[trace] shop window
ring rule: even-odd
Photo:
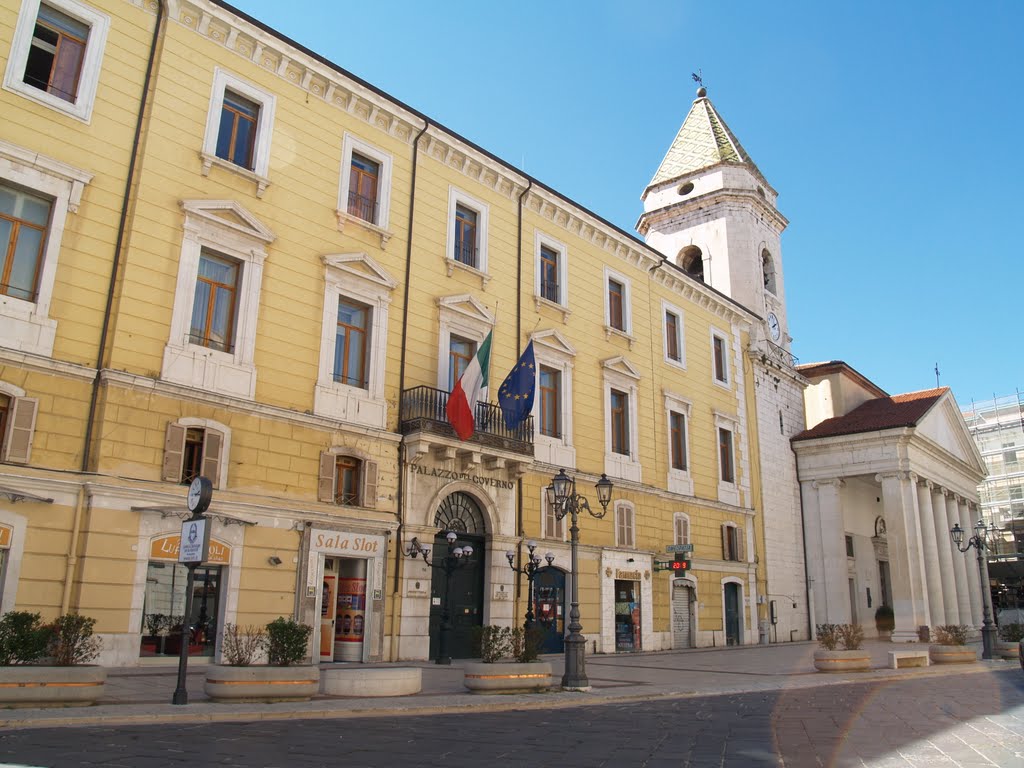
[[[676,513],[674,516],[674,544],[679,545],[685,545],[690,544],[690,521],[688,516],[684,513]]]
[[[212,166],[217,166],[255,182],[255,195],[260,198],[269,184],[269,165],[271,138],[276,100],[274,95],[221,69],[215,69],[201,159],[203,175],[208,175]]]
[[[641,595],[639,582],[622,580],[615,580],[614,584],[615,598],[614,608],[615,614],[615,643],[616,651],[627,652],[642,650]]]
[[[721,529],[722,537],[722,559],[728,561],[746,562],[746,558],[744,552],[744,532],[740,527],[732,523],[727,523],[722,525]]]
[[[635,518],[633,506],[627,502],[621,502],[615,505],[615,516],[616,546],[623,547],[635,547]]]
[[[186,622],[184,617],[188,570],[186,566],[173,562],[158,562],[150,561],[147,568],[145,597],[141,635],[140,656],[180,656],[182,628]],[[214,655],[222,596],[221,592],[222,578],[221,566],[201,565],[194,570],[192,612],[187,621],[188,651],[189,656],[209,657]]]
[[[38,399],[24,397],[24,391],[0,381],[0,461],[5,463],[26,464],[30,461],[38,407]]]
[[[4,83],[5,88],[88,123],[91,116],[106,38],[110,23],[108,17],[75,0],[24,0],[12,43]]]
[[[198,475],[206,476],[216,488],[222,487],[222,467],[226,467],[226,462],[222,460],[222,455],[226,453],[227,436],[225,431],[203,425],[191,424],[184,420],[167,424],[163,466],[163,480],[187,485]]]
[[[349,454],[326,451],[321,454],[318,493],[319,501],[344,506],[371,508],[376,507],[378,469],[377,462]]]

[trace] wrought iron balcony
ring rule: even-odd
[[[449,393],[432,387],[421,386],[402,391],[402,420],[399,430],[404,434],[425,432],[444,437],[458,439],[447,418],[446,411]],[[532,456],[534,452],[533,443],[533,417],[529,416],[522,424],[511,431],[506,427],[501,409],[497,404],[477,402],[475,414],[476,429],[469,443],[515,453]]]

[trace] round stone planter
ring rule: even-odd
[[[816,670],[826,672],[854,672],[871,670],[870,654],[865,650],[830,650],[819,649],[814,652],[814,665]]]
[[[929,659],[934,664],[972,663],[977,661],[977,651],[971,646],[943,645],[933,644],[929,646]]]
[[[464,686],[474,693],[518,693],[547,691],[552,685],[552,670],[550,662],[538,662],[525,663],[511,662],[485,663],[481,662],[467,662],[464,666]]]
[[[1006,660],[1014,661],[1019,659],[1019,646],[1017,642],[996,642],[994,650],[994,654],[1000,658]]]
[[[107,672],[106,668],[93,665],[58,666],[15,665],[0,668],[0,707],[7,708],[30,707],[55,707],[88,706],[95,704],[103,695]]]
[[[205,692],[214,702],[251,701],[271,702],[308,700],[319,692],[320,680],[320,667],[310,665],[280,666],[268,666],[262,665],[240,666],[216,665],[208,668],[205,681]]]

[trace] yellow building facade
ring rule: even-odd
[[[315,626],[313,659],[365,662],[436,657],[443,609],[452,614],[451,654],[467,657],[474,625],[520,623],[533,607],[549,653],[562,651],[571,584],[569,520],[555,516],[544,491],[560,468],[573,477],[594,511],[602,511],[592,485],[604,474],[615,485],[604,517],[580,516],[578,592],[588,652],[606,653],[759,642],[767,614],[755,376],[750,353],[760,316],[689,274],[681,265],[429,118],[219,2],[24,0],[1,11],[0,222],[7,249],[0,307],[0,611],[80,612],[96,618],[106,665],[173,662],[185,622],[193,655],[217,659],[224,628],[290,616]],[[192,614],[184,617],[186,568],[176,563],[187,484],[199,474],[214,484],[210,556],[196,571]],[[474,437],[459,441],[444,416],[448,393],[490,332],[489,405],[479,405]],[[506,428],[495,403],[503,379],[532,340],[538,377],[533,415],[517,429]],[[442,563],[449,529],[474,551],[451,576],[411,553],[414,539]],[[537,575],[532,605],[525,581],[508,564],[523,565],[529,540],[554,561]],[[687,573],[664,570],[672,549],[692,549]]]

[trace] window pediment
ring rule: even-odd
[[[476,323],[493,326],[495,319],[494,315],[479,300],[468,294],[464,294],[446,297],[441,297],[436,300],[441,313],[450,312]]]
[[[560,357],[570,358],[575,357],[577,353],[575,348],[571,344],[566,337],[554,329],[533,333],[531,338],[538,346],[542,347],[544,352],[553,354]]]
[[[627,359],[621,356],[618,356],[601,361],[601,365],[606,373],[614,373],[622,375],[637,381],[641,380],[641,374]]]
[[[389,292],[396,288],[397,282],[390,274],[373,259],[364,252],[336,254],[327,254],[322,256],[322,260],[328,269],[338,271],[338,277],[348,277],[371,284],[378,289],[382,289]]]
[[[179,203],[188,218],[194,217],[197,221],[212,225],[222,230],[268,244],[276,240],[276,235],[253,215],[237,202],[230,200],[183,200]]]

